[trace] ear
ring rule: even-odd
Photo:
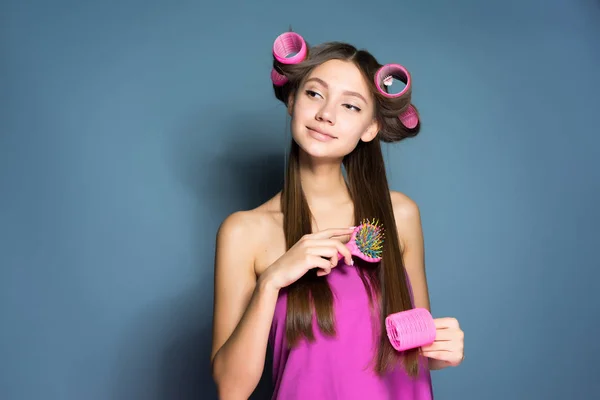
[[[291,117],[292,116],[295,97],[294,93],[293,92],[288,95],[287,107],[288,113]]]
[[[377,135],[380,130],[380,126],[379,122],[375,119],[373,119],[373,120],[362,135],[360,139],[364,142],[369,142],[373,140]]]

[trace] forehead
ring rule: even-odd
[[[353,62],[340,60],[329,60],[314,68],[308,76],[307,79],[315,77],[325,81],[332,90],[349,91],[355,91],[360,93],[366,97],[370,97],[370,89],[366,81],[364,76],[358,67]]]

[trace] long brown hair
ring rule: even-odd
[[[353,62],[363,74],[371,89],[375,103],[375,117],[379,123],[380,129],[375,139],[368,142],[360,141],[356,148],[342,160],[347,173],[347,183],[354,206],[354,222],[356,226],[365,219],[377,219],[384,225],[386,240],[381,263],[367,265],[359,259],[355,259],[374,314],[379,345],[374,358],[376,372],[381,374],[397,365],[401,359],[409,376],[416,376],[418,372],[418,350],[406,351],[400,354],[391,346],[386,334],[384,322],[387,315],[412,308],[411,294],[404,267],[380,142],[396,142],[418,134],[421,125],[409,130],[401,124],[398,117],[411,103],[411,89],[399,98],[390,99],[377,92],[374,82],[374,77],[381,64],[368,52],[345,43],[331,42],[309,48],[308,56],[302,63],[291,65],[282,64],[274,60],[274,67],[289,79],[284,86],[273,86],[277,98],[287,105],[290,95],[295,96],[303,82],[314,68],[328,60],[337,59]],[[317,277],[316,271],[312,270],[286,289],[288,294],[287,305],[286,335],[289,345],[294,346],[303,336],[310,341],[314,340],[312,323],[313,307],[319,329],[326,335],[334,336],[336,331],[333,308],[333,295],[326,279]],[[312,232],[311,213],[301,185],[299,161],[299,147],[292,138],[284,185],[281,196],[281,204],[286,242],[288,250],[304,235]]]

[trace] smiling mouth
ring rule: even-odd
[[[318,130],[313,128],[307,127],[310,131],[312,131],[321,135],[327,136],[333,139],[337,139],[338,138],[332,135]]]

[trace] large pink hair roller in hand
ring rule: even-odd
[[[436,329],[433,317],[427,309],[423,308],[417,308],[392,314],[386,318],[385,323],[388,339],[395,350],[400,351],[408,350],[430,344],[434,342],[436,335]]]
[[[294,32],[285,32],[276,38],[273,45],[273,53],[274,57],[279,63],[286,64],[296,64],[302,62],[306,57],[308,50],[307,45],[302,36]],[[288,78],[273,68],[271,72],[271,79],[274,85],[281,86],[288,82]]]
[[[382,95],[388,98],[399,98],[410,90],[412,84],[410,75],[407,69],[403,66],[399,64],[386,64],[377,71],[374,78],[377,89]],[[406,111],[400,114],[399,118],[404,126],[410,129],[414,129],[417,125],[419,121],[417,112],[411,103]],[[394,78],[398,79],[406,84],[403,90],[396,94],[388,93],[384,88],[384,86],[390,86]]]

